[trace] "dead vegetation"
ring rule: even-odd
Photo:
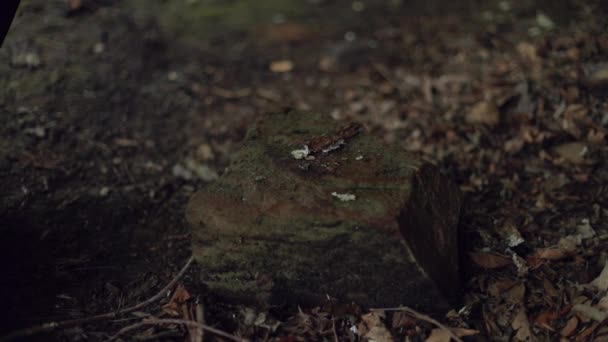
[[[497,1],[471,11],[454,10],[412,15],[405,9],[388,9],[363,1],[320,4],[327,13],[319,27],[305,19],[222,32],[199,39],[200,46],[176,36],[156,17],[134,11],[131,2],[71,1],[69,17],[61,3],[26,1],[1,51],[0,142],[0,218],[2,222],[3,308],[14,314],[2,323],[1,335],[7,340],[16,328],[35,333],[40,322],[73,322],[45,328],[41,340],[183,340],[198,341],[237,337],[252,340],[299,341],[311,340],[444,341],[461,339],[507,341],[600,341],[608,338],[608,271],[606,267],[608,184],[606,137],[608,120],[608,36],[601,3],[568,4],[559,18],[550,9],[513,1]],[[437,163],[468,196],[462,219],[463,263],[468,270],[463,305],[436,320],[406,308],[367,310],[331,300],[323,307],[295,312],[261,311],[209,297],[189,271],[177,278],[170,271],[188,259],[189,239],[182,208],[196,187],[218,177],[246,128],[259,113],[281,110],[284,106],[329,113],[337,120],[362,122],[373,132]],[[178,285],[157,293],[164,283],[179,278]],[[191,39],[197,32],[181,32]]]

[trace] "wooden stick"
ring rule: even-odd
[[[0,342],[10,341],[38,334],[88,323],[116,318],[119,315],[135,311],[156,301],[164,296],[177,282],[185,273],[195,258],[190,257],[184,266],[172,280],[162,289],[155,295],[148,299],[135,305],[117,311],[81,318],[62,321],[44,323],[39,325],[14,331],[6,335],[0,337]]]
[[[199,323],[194,321],[179,319],[144,319],[143,321],[124,328],[119,331],[119,332],[108,339],[107,342],[113,341],[117,339],[121,335],[129,331],[137,329],[143,326],[150,325],[161,325],[170,324],[185,325],[189,327],[193,327],[204,330],[208,331],[217,335],[228,339],[233,341],[240,342],[247,342],[248,340],[239,337],[225,332],[207,325]]]

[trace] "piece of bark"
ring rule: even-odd
[[[396,146],[386,146],[378,139],[365,133],[360,125],[340,125],[328,116],[289,112],[264,116],[249,131],[238,153],[224,175],[195,194],[187,206],[186,216],[193,229],[193,254],[202,268],[201,278],[216,294],[241,301],[267,305],[317,305],[327,296],[375,307],[405,305],[433,312],[444,312],[459,294],[458,242],[457,229],[461,196],[456,186],[439,173],[436,167],[418,159]],[[293,150],[309,151],[303,154],[291,154]],[[311,149],[308,144],[323,148]]]

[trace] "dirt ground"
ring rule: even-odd
[[[465,284],[463,303],[441,321],[472,340],[607,340],[608,272],[602,273],[608,237],[608,180],[606,136],[608,121],[608,33],[606,5],[599,1],[476,1],[208,0],[99,0],[65,1],[23,0],[0,54],[0,258],[2,274],[0,281],[0,334],[41,323],[80,318],[128,307],[151,297],[170,281],[189,258],[189,230],[184,221],[184,207],[194,190],[221,175],[248,126],[262,113],[290,108],[328,113],[337,120],[357,120],[377,135],[437,163],[465,191],[467,199],[461,222]],[[181,308],[204,307],[205,323],[229,333],[253,339],[295,340],[388,340],[389,332],[396,340],[449,341],[434,324],[399,311],[383,316],[339,305],[308,311],[263,313],[212,298],[196,280],[198,270],[194,264],[180,280],[190,299],[177,304],[167,296],[131,314],[90,322],[27,338],[31,340],[101,341],[113,337],[124,340],[182,341],[195,333],[181,325],[151,325],[120,332],[143,318],[185,317],[164,305],[168,301]]]

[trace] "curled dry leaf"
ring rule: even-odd
[[[608,311],[608,295],[604,295],[606,296],[602,297],[596,306],[598,308],[605,311]]]
[[[478,334],[479,332],[478,330],[461,328],[449,328],[451,331],[451,335],[449,330],[438,328],[436,328],[431,331],[431,333],[424,342],[450,342],[452,339],[452,334],[453,334],[459,337],[472,336]]]
[[[360,317],[362,320],[358,328],[362,336],[369,339],[379,342],[394,341],[393,337],[382,321],[383,314],[374,311]]]
[[[400,311],[393,313],[392,323],[391,327],[393,328],[391,329],[398,329],[402,328],[407,329],[416,328],[417,324],[416,320],[406,313],[401,311]]]
[[[560,312],[554,311],[546,311],[537,316],[535,320],[534,319],[534,324],[539,327],[543,328],[549,331],[556,331],[553,327],[553,321],[557,320],[558,319],[562,316]]]
[[[541,60],[538,54],[536,46],[530,43],[526,42],[520,42],[517,46],[517,50],[521,57],[528,62],[533,63],[539,63]]]
[[[608,84],[608,63],[601,63],[603,64],[590,65],[586,65],[587,72],[586,73],[585,82],[590,86],[604,86]]]
[[[467,114],[466,113],[465,120],[466,122],[472,124],[484,124],[493,126],[498,124],[500,119],[500,114],[496,105],[489,101],[482,101],[473,106]]]
[[[517,331],[515,337],[516,341],[530,341],[533,337],[532,332],[530,328],[530,324],[524,308],[520,308],[514,318],[511,324],[512,328]]]
[[[172,316],[179,316],[179,307],[185,304],[191,297],[191,296],[184,286],[182,284],[178,284],[169,302],[162,307],[163,311]]]
[[[578,342],[590,341],[590,338],[598,327],[600,323],[596,322],[584,330],[580,334],[576,336],[575,341]]]
[[[560,335],[564,337],[568,337],[572,336],[575,332],[578,326],[579,321],[577,317],[573,316],[568,320],[566,324],[562,329],[560,333]]]
[[[512,259],[507,256],[491,252],[471,252],[469,254],[474,263],[481,267],[485,269],[494,269],[504,267],[508,265],[512,264]]]
[[[575,255],[577,247],[581,242],[580,236],[570,235],[563,238],[558,242],[557,246],[547,248],[543,248],[537,249],[532,258],[536,258],[544,260],[561,260]]]
[[[608,313],[600,310],[594,307],[584,304],[577,304],[573,306],[573,311],[577,312],[600,323],[607,319],[608,317]]]
[[[504,293],[504,297],[506,301],[512,304],[524,303],[523,302],[523,300],[525,296],[526,288],[524,284],[520,282],[514,286]]]
[[[598,277],[593,280],[590,284],[591,285],[595,287],[599,290],[602,291],[606,291],[608,288],[608,261],[604,266],[603,270],[602,271]]]
[[[504,292],[509,290],[519,283],[515,280],[511,279],[499,279],[489,285],[487,288],[488,293],[490,293],[493,297],[497,297],[501,296]]]
[[[585,156],[588,150],[587,146],[583,143],[579,142],[570,142],[572,143],[567,143],[556,146],[553,150],[559,157],[570,163],[575,164],[583,164],[585,161]]]

